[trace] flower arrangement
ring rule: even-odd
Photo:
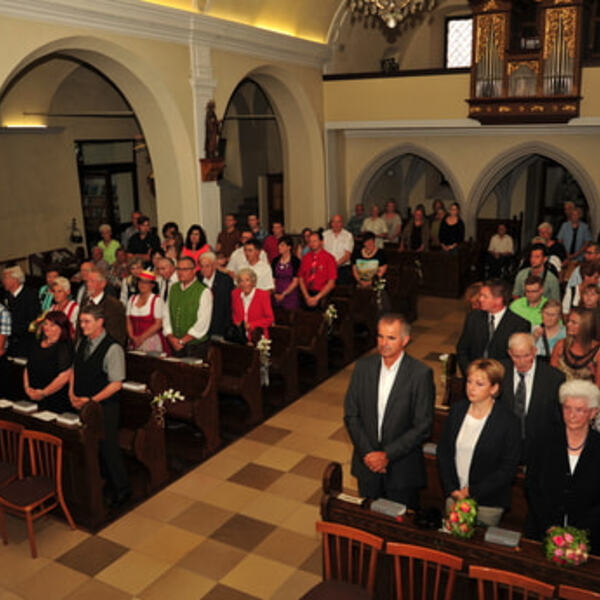
[[[576,566],[586,562],[589,554],[589,542],[587,532],[570,526],[564,527],[554,526],[547,529],[547,535],[543,543],[545,555],[547,559],[561,566]]]
[[[477,517],[478,507],[477,502],[471,498],[464,498],[466,499],[456,501],[450,509],[447,517],[444,522],[444,529],[456,537],[469,538],[473,536]]]
[[[46,310],[41,313],[37,318],[30,322],[28,328],[28,332],[34,334],[38,337],[40,337],[42,333],[41,326],[45,319],[49,311],[50,310]]]
[[[330,328],[333,323],[338,317],[337,309],[336,308],[334,304],[329,304],[326,309],[324,315]]]
[[[257,342],[256,347],[259,351],[260,355],[261,373],[261,385],[265,386],[269,386],[269,367],[271,363],[270,359],[271,353],[271,340],[262,335],[259,341]]]
[[[158,407],[162,408],[166,402],[172,403],[185,400],[185,398],[182,393],[171,388],[162,392],[158,394],[152,399],[151,404],[159,405]]]
[[[386,287],[386,278],[381,278],[375,277],[373,283],[373,289],[376,294],[376,301],[379,311],[383,310],[383,293]]]
[[[441,382],[442,386],[445,386],[447,381],[448,375],[448,366],[449,354],[445,353],[439,354],[439,359],[442,364],[441,377]]]

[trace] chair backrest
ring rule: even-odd
[[[529,578],[519,574],[507,571],[478,566],[469,566],[469,577],[473,578],[477,580],[477,586],[478,600],[484,600],[488,597],[486,594],[486,587],[491,588],[491,597],[495,600],[504,596],[511,599],[520,597],[525,600],[529,598],[547,599],[551,599],[554,594],[555,587],[535,579]]]
[[[386,547],[386,554],[393,556],[394,564],[394,572],[397,600],[416,600],[420,598],[434,600],[450,600],[453,594],[456,572],[462,569],[463,560],[456,556],[427,548],[407,544],[387,542]]]
[[[600,593],[580,588],[564,585],[560,585],[558,591],[558,598],[562,600],[600,600]]]
[[[0,462],[9,463],[15,465],[19,464],[19,445],[21,434],[24,429],[22,425],[8,421],[0,420]]]
[[[323,534],[324,576],[326,580],[333,579],[345,581],[361,585],[372,595],[374,590],[378,552],[383,548],[383,539],[379,537],[354,528],[333,523],[320,521],[316,523],[317,530]]]
[[[45,477],[55,480],[58,488],[61,484],[62,472],[62,440],[52,435],[36,431],[24,429],[21,436],[21,447],[27,444],[29,456],[30,474],[34,476]],[[19,479],[24,476],[23,459],[20,464]]]

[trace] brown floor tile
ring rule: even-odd
[[[229,477],[229,481],[260,490],[264,490],[275,482],[283,473],[283,471],[252,463],[251,462],[236,473]]]
[[[297,501],[286,498],[266,492],[263,492],[253,501],[238,511],[242,514],[271,524],[278,525],[286,519],[298,509],[301,504]]]
[[[318,576],[322,578],[322,550],[320,546],[311,553],[311,554],[299,567],[300,570],[308,572]]]
[[[128,593],[95,579],[90,579],[83,584],[65,598],[65,600],[130,600],[131,595]]]
[[[90,576],[94,576],[128,551],[126,547],[114,542],[98,536],[94,536],[87,539],[55,560],[70,568]]]
[[[351,440],[346,427],[342,426],[335,432],[329,437],[329,439],[342,442],[351,443]]]
[[[275,526],[265,522],[241,515],[235,515],[224,524],[210,536],[210,538],[246,551],[250,551],[256,546],[274,530]]]
[[[322,581],[322,577],[303,571],[296,571],[282,584],[270,598],[269,600],[287,600],[300,598],[310,590]]]
[[[224,481],[217,487],[207,492],[202,501],[223,509],[238,512],[243,508],[256,499],[261,494],[260,490],[228,481]]]
[[[315,530],[315,524],[320,518],[320,514],[319,507],[306,504],[301,504],[299,508],[280,524],[281,527],[294,531],[301,534],[309,536],[313,535],[317,537]]]
[[[178,600],[196,600],[201,597],[214,587],[215,581],[206,578],[185,569],[174,567],[165,573],[138,595],[140,599],[147,600],[163,600],[169,598],[175,598]]]
[[[315,491],[321,489],[321,483],[314,479],[290,473],[285,473],[273,484],[264,491],[300,502],[304,502],[313,495]]]
[[[254,460],[254,464],[258,464],[280,470],[284,471],[288,471],[296,465],[306,454],[286,449],[279,446],[272,446],[259,457]]]
[[[317,489],[306,501],[305,499],[305,503],[310,505],[313,506],[320,506],[323,495],[323,493],[321,489]]]
[[[331,461],[327,459],[308,455],[293,468],[290,472],[294,474],[316,479],[320,481],[322,479],[325,469]]]
[[[222,543],[212,539],[207,539],[184,557],[177,564],[178,567],[184,568],[210,579],[219,580],[235,567],[245,556],[244,552],[227,544]]]
[[[81,573],[64,566],[56,562],[52,562],[37,572],[31,577],[23,581],[14,587],[14,591],[20,596],[27,600],[60,600],[83,584],[89,578]]]
[[[273,445],[282,439],[290,433],[290,430],[265,424],[262,424],[246,435],[245,438],[266,444]]]
[[[201,598],[201,600],[260,600],[259,598],[250,595],[222,584],[217,584],[213,589]]]
[[[291,566],[297,568],[306,561],[316,548],[320,548],[320,541],[291,531],[279,528],[274,531],[257,546],[252,553],[282,562]]]
[[[105,528],[100,532],[100,536],[122,545],[128,548],[132,548],[134,544],[139,544],[142,539],[150,537],[162,523],[153,519],[148,518],[134,512],[130,512]]]
[[[135,512],[149,518],[155,519],[164,522],[168,522],[177,516],[194,503],[194,499],[186,496],[175,493],[169,490],[163,490],[143,503],[135,509]]]
[[[208,536],[229,519],[234,513],[202,502],[197,502],[171,521],[171,524],[175,526],[199,535]]]

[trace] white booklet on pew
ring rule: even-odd
[[[9,408],[14,406],[14,402],[7,399],[0,399],[0,408]]]
[[[56,420],[57,424],[65,425],[68,426],[72,426],[81,425],[82,423],[78,414],[69,412],[65,412],[57,416]]]
[[[50,411],[41,411],[32,414],[32,417],[36,418],[43,421],[48,422],[55,420],[59,415],[57,413]]]
[[[24,400],[20,400],[13,404],[13,410],[20,413],[26,414],[30,414],[38,411],[38,403],[29,402]]]
[[[7,357],[8,360],[18,365],[23,366],[27,365],[28,359],[24,357]]]
[[[122,385],[123,389],[133,392],[138,393],[144,393],[147,389],[147,384],[133,381],[124,381]]]

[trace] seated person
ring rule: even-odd
[[[352,258],[352,272],[358,286],[368,288],[372,287],[374,279],[384,277],[387,270],[387,261],[386,256],[383,250],[377,248],[375,241],[375,235],[371,232],[366,232],[363,237],[363,247],[354,251]]]
[[[413,216],[404,229],[402,233],[399,251],[411,251],[416,252],[427,251],[429,248],[429,223],[425,216],[425,209],[421,206],[417,206],[413,212]],[[441,225],[440,227],[440,235],[441,233]]]
[[[564,423],[547,433],[544,439],[532,449],[527,468],[526,491],[529,508],[526,535],[535,539],[544,539],[547,529],[554,525],[568,525],[589,531],[592,554],[600,554],[600,469],[600,434],[589,427],[597,416],[600,403],[600,390],[589,381],[572,380],[565,383],[560,387],[559,396]]]
[[[69,411],[71,406],[69,401],[68,388],[74,354],[73,345],[71,339],[71,325],[66,315],[59,311],[49,311],[41,325],[42,336],[33,346],[28,363],[23,372],[23,386],[29,400],[39,403],[39,409],[60,413]]]
[[[162,300],[153,290],[157,277],[150,271],[144,270],[139,273],[138,280],[139,293],[130,297],[127,304],[126,311],[127,332],[129,341],[129,348],[149,352],[160,352],[169,350],[162,334],[162,319],[164,308]]]
[[[511,311],[527,320],[534,326],[540,325],[542,321],[541,311],[543,307],[548,300],[543,294],[543,285],[540,277],[533,275],[529,275],[524,282],[524,286],[525,296],[517,299],[512,302],[509,307]]]
[[[478,520],[489,526],[497,526],[505,510],[510,507],[513,480],[517,470],[521,452],[521,434],[519,420],[504,403],[496,401],[505,372],[504,368],[498,361],[490,359],[479,359],[472,362],[466,370],[466,393],[468,399],[452,405],[437,448],[438,465],[448,508],[455,501],[471,497],[479,503]]]
[[[551,355],[551,365],[565,373],[567,379],[581,379],[590,381],[600,386],[600,343],[595,340],[595,317],[593,313],[577,306],[570,311],[566,326],[566,338],[557,342]]]
[[[250,268],[243,268],[238,273],[236,278],[238,287],[232,291],[231,301],[232,305],[232,319],[235,326],[244,325],[249,343],[262,336],[269,338],[269,327],[273,325],[275,321],[271,303],[270,292],[256,288],[257,280],[256,273]]]
[[[489,271],[489,277],[500,277],[503,271],[509,264],[514,255],[514,243],[512,237],[507,234],[507,230],[505,224],[498,224],[497,233],[492,236],[490,240],[485,258],[486,266]]]
[[[516,298],[524,296],[524,283],[529,275],[534,275],[541,278],[543,285],[543,295],[549,299],[560,300],[560,294],[558,278],[552,271],[547,263],[546,248],[543,244],[537,244],[531,248],[529,256],[530,267],[523,268],[517,274],[513,289],[513,297]]]
[[[542,319],[542,323],[536,326],[532,326],[532,334],[536,342],[537,353],[539,357],[544,357],[549,360],[554,347],[558,341],[566,337],[566,330],[562,318],[561,307],[559,302],[555,300],[548,300],[545,304],[541,311]]]

